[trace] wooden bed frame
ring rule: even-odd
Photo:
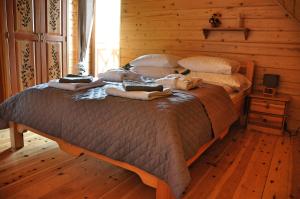
[[[66,142],[61,139],[54,137],[25,125],[10,122],[10,132],[11,146],[13,150],[21,149],[24,145],[23,132],[30,131],[50,139],[58,143],[60,149],[68,153],[78,156],[84,154],[91,156],[109,163],[116,166],[129,170],[137,174],[141,179],[143,183],[147,185],[156,189],[156,199],[173,199],[175,198],[169,186],[166,182],[151,174],[145,171],[127,163],[115,160],[100,154],[93,152],[87,150],[73,145]],[[215,142],[216,140],[221,139],[228,133],[230,126],[222,132],[218,134],[221,136],[215,138],[204,145],[200,147],[196,154],[185,163],[189,166]],[[244,103],[246,95],[250,92],[250,88],[238,97],[233,99],[233,101],[235,108],[240,114],[240,116],[243,116]],[[247,62],[245,66],[241,68],[240,72],[243,74],[252,82],[254,71],[254,62]]]

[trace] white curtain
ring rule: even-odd
[[[96,34],[95,41],[95,69],[96,73],[103,72],[109,69],[116,68],[120,66],[120,22],[121,4],[121,0],[96,0],[95,19],[95,36]]]

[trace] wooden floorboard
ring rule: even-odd
[[[300,135],[293,137],[292,142],[292,180],[291,185],[292,185],[291,189],[291,193],[289,197],[294,199],[299,198],[300,198],[300,159]]]
[[[58,198],[67,198],[124,199],[134,199],[138,198],[149,199],[155,199],[155,190],[143,184],[137,175],[99,160],[82,155],[78,157],[67,154],[59,149],[56,143],[45,138],[29,132],[25,134],[25,147],[16,152],[10,151],[9,134],[7,130],[0,130],[0,198],[20,198],[24,199],[41,198],[45,199]],[[216,198],[220,199],[235,198],[267,198],[300,198],[300,136],[276,136],[235,129],[230,132],[222,141],[218,141],[205,152],[190,168],[192,180],[184,195],[184,199]]]

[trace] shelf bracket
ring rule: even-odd
[[[209,34],[209,30],[207,29],[203,29],[203,34],[205,39],[207,39]]]
[[[245,40],[247,40],[249,35],[250,30],[247,28],[244,30],[244,34]]]

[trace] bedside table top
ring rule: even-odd
[[[261,92],[263,91],[255,91],[249,95],[250,97],[255,98],[263,99],[268,100],[272,100],[279,101],[288,102],[292,99],[291,98],[289,95],[285,94],[276,94],[275,96],[271,96],[265,95]]]

